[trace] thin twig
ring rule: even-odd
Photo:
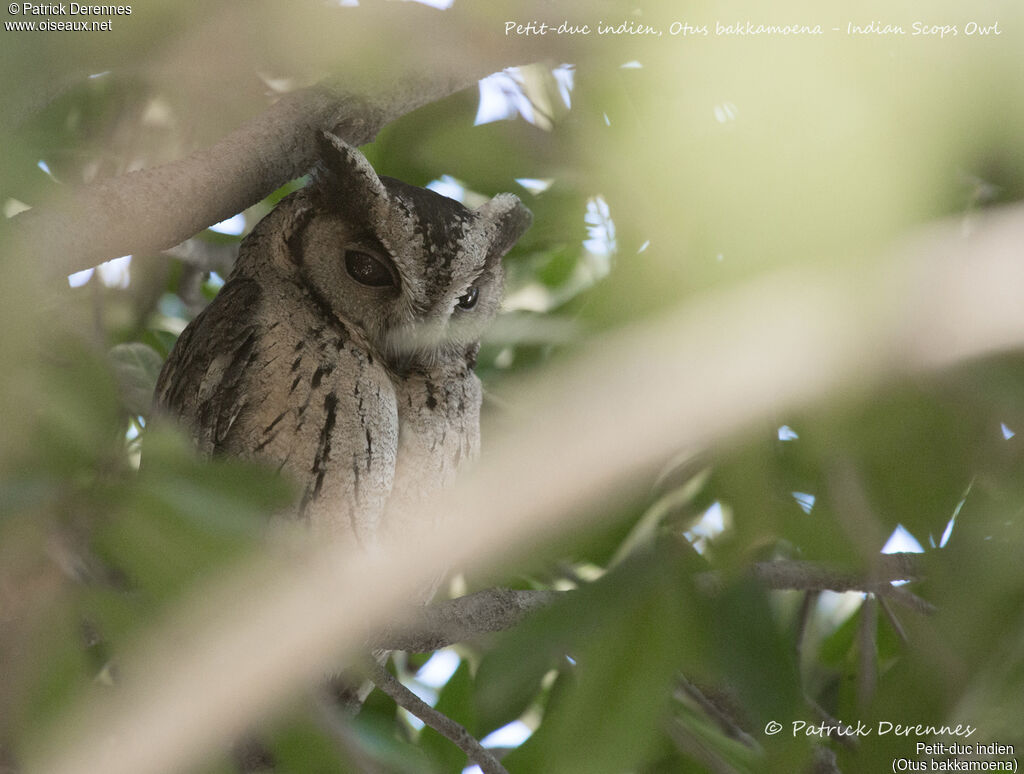
[[[738,741],[750,749],[760,751],[761,747],[755,739],[749,734],[726,712],[715,702],[708,698],[701,689],[684,676],[678,678],[680,692],[698,705],[707,716],[711,718],[728,737]]]
[[[794,648],[798,663],[802,655],[804,641],[806,636],[807,630],[815,604],[820,595],[820,592],[812,589],[805,592],[798,615],[796,637],[795,636]]]
[[[857,687],[857,701],[859,708],[863,710],[867,708],[873,698],[876,687],[878,673],[877,658],[877,597],[869,593],[861,606],[858,632],[859,650],[859,665]]]
[[[680,751],[705,767],[710,774],[738,774],[738,770],[715,751],[702,739],[688,729],[681,723],[673,719],[666,725],[666,730],[669,737]]]
[[[903,644],[908,644],[908,638],[898,618],[892,610],[884,596],[879,596],[878,601],[881,608],[885,614],[891,626]]]
[[[849,728],[848,724],[843,723],[831,715],[808,695],[804,694],[804,699],[808,706],[825,726],[826,736],[849,749],[856,749],[858,745],[857,737],[848,733],[840,733],[845,729]]]
[[[375,664],[372,670],[372,679],[379,689],[389,696],[399,705],[439,733],[447,738],[466,753],[470,761],[478,765],[485,774],[509,774],[506,770],[488,750],[460,724],[425,703],[388,672],[383,666]]]
[[[838,767],[835,752],[826,747],[816,747],[814,751],[812,765],[809,771],[812,774],[843,774]]]
[[[937,612],[938,608],[934,605],[911,592],[902,586],[898,587],[890,585],[886,586],[875,591],[877,594],[899,603],[919,613],[931,615]]]

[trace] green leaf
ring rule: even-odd
[[[586,627],[575,627],[571,654],[576,661],[575,681],[556,702],[553,694],[540,729],[522,746],[508,756],[507,767],[516,772],[558,772],[562,774],[615,774],[640,767],[654,752],[667,712],[674,674],[689,652],[683,610],[689,607],[688,580],[681,572],[685,564],[676,548],[663,543],[657,550],[634,556],[593,586],[581,591],[574,602],[586,611]]]
[[[114,381],[108,363],[77,342],[66,340],[56,344],[48,355],[53,358],[41,371],[46,384],[46,394],[38,396],[38,403],[30,408],[38,414],[38,433],[34,443],[23,451],[35,457],[28,466],[65,476],[70,479],[80,481],[94,478],[98,469],[109,466],[112,457],[120,453],[124,439],[123,414],[115,395]]]
[[[423,750],[396,734],[394,713],[388,718],[363,711],[350,723],[353,734],[360,749],[377,764],[382,774],[433,774],[434,770]],[[355,771],[360,770],[354,763],[344,771]]]
[[[269,746],[276,763],[275,770],[297,774],[314,774],[342,770],[337,749],[322,730],[309,719],[302,718],[293,720],[277,730],[273,735]]]
[[[584,609],[573,599],[567,599],[531,615],[514,629],[501,637],[498,646],[484,656],[478,668],[472,697],[480,734],[484,735],[520,717],[529,706],[540,697],[543,676],[564,663],[566,654],[573,646],[578,634],[587,630],[588,622]],[[577,591],[572,597],[580,596]]]
[[[859,608],[856,612],[846,618],[843,622],[824,638],[819,648],[818,656],[822,663],[826,665],[840,666],[847,660],[851,651],[855,644],[858,626]]]
[[[84,692],[96,673],[87,654],[79,619],[74,615],[73,600],[64,598],[59,604],[41,612],[37,627],[24,644],[25,654],[19,654],[18,665],[22,673],[16,682],[8,684],[20,688],[22,702],[12,710],[15,726],[22,729],[43,727],[56,718],[69,699]]]
[[[162,359],[166,359],[177,340],[177,335],[167,330],[153,329],[149,329],[142,336],[143,342],[149,345],[160,355]]]
[[[204,460],[197,457],[184,438],[159,426],[146,433],[142,469],[119,500],[111,496],[110,515],[98,526],[93,539],[94,550],[112,566],[122,569],[151,602],[172,597],[210,570],[258,546],[269,516],[292,501],[288,483],[257,465],[234,460]]]
[[[109,352],[109,358],[113,367],[122,402],[129,414],[148,416],[152,406],[153,395],[157,380],[163,364],[163,360],[158,352],[148,345],[138,342],[115,345]]]
[[[263,528],[268,517],[293,501],[292,485],[282,476],[277,475],[262,465],[230,458],[200,459],[182,435],[156,426],[147,432],[143,452],[143,462],[138,481],[138,495],[156,505],[170,507],[184,519],[195,522],[201,528],[226,535],[251,535]]]
[[[41,507],[58,496],[62,487],[59,479],[49,477],[38,472],[32,471],[21,475],[0,479],[0,518],[12,515],[20,511]]]
[[[671,516],[682,511],[693,502],[703,488],[708,476],[708,471],[701,471],[697,475],[667,492],[649,506],[624,539],[609,562],[609,568],[619,564],[635,551],[654,543],[664,522]]]
[[[755,722],[784,716],[801,703],[800,681],[791,640],[775,618],[768,594],[760,583],[745,574],[735,582],[727,584],[715,597],[713,614],[708,622],[713,643],[711,663],[717,667],[721,681],[735,686],[745,708],[753,717]]]

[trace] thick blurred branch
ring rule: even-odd
[[[355,146],[370,142],[384,125],[424,105],[466,88],[489,72],[483,65],[480,70],[435,78],[423,77],[396,82],[391,88],[369,95],[348,94],[338,86],[325,83],[284,96],[262,113],[212,146],[171,163],[103,180],[76,189],[48,205],[24,212],[12,220],[19,232],[20,248],[54,271],[67,274],[122,255],[166,251],[209,226],[246,209],[288,181],[306,173],[315,161],[315,133],[329,129]]]
[[[263,72],[284,73],[283,81],[317,85],[289,93],[210,146],[172,162],[77,187],[66,186],[62,195],[12,219],[18,250],[55,274],[67,274],[122,255],[154,253],[171,248],[207,227],[249,207],[285,183],[308,172],[314,160],[314,136],[318,130],[332,131],[354,146],[370,142],[384,126],[418,108],[474,85],[478,80],[505,67],[567,56],[558,40],[505,37],[502,9],[456,9],[444,13],[412,4],[379,3],[353,9],[321,3],[298,3],[283,10],[278,3],[228,2],[204,15],[203,22],[176,30],[174,45],[157,47],[132,60],[114,45],[69,51],[67,59],[24,68],[31,88],[14,79],[29,97],[4,124],[18,124],[50,98],[72,85],[81,85],[88,74],[108,70],[147,85],[153,94],[175,94],[195,112],[189,136],[238,125],[264,97]],[[275,58],[273,40],[304,41],[284,62]],[[593,14],[612,3],[587,4]],[[255,40],[267,41],[268,52],[251,44]],[[531,15],[530,7],[518,4],[515,12]],[[385,40],[402,40],[400,47],[379,44]],[[123,41],[134,41],[126,26]]]

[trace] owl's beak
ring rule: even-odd
[[[444,321],[411,323],[397,327],[388,333],[386,343],[388,359],[397,370],[404,372],[419,364],[428,364],[434,361],[438,350],[448,339]]]

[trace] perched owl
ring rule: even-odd
[[[351,540],[364,548],[400,524],[390,523],[388,512],[415,512],[415,503],[451,481],[461,462],[478,454],[481,386],[473,370],[482,331],[497,312],[502,292],[502,257],[529,226],[531,214],[513,194],[500,194],[474,210],[434,192],[378,175],[359,152],[331,134],[320,136],[320,162],[308,186],[283,199],[243,242],[235,268],[215,300],[183,332],[160,374],[155,395],[159,409],[178,418],[206,454],[223,453],[267,462],[294,479],[301,493],[292,513],[321,535]]]

